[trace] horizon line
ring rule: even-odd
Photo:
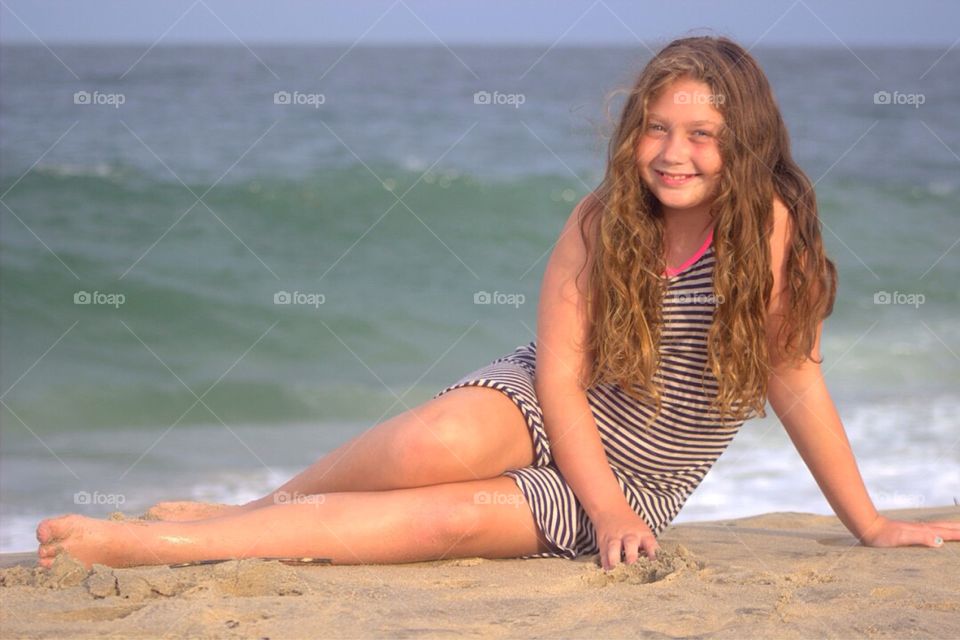
[[[625,48],[644,47],[640,42],[616,41],[588,41],[557,44],[547,41],[495,41],[491,42],[475,41],[433,42],[405,40],[386,40],[358,43],[354,40],[327,40],[323,41],[293,40],[286,41],[246,39],[242,42],[231,40],[168,40],[157,43],[145,40],[46,40],[39,42],[35,39],[7,39],[0,37],[0,45],[29,45],[41,47],[46,45],[73,46],[147,46],[152,45],[156,48],[182,45],[233,46],[241,48],[250,45],[273,47],[292,46],[351,46],[355,48],[375,48],[409,46],[433,48],[444,48],[453,46],[498,48],[517,47],[564,49],[591,48]],[[855,43],[850,46],[872,49],[897,49],[901,48],[938,49],[953,44],[949,42],[911,42],[901,41],[890,43],[868,41]],[[761,43],[752,48],[798,48],[845,49],[846,45],[838,43],[807,41],[784,43]],[[662,40],[666,43],[674,38],[647,38],[654,42]]]

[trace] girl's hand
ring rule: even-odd
[[[635,564],[642,549],[650,560],[655,560],[655,553],[659,546],[652,532],[641,517],[631,509],[627,508],[621,511],[606,513],[599,516],[594,523],[597,534],[597,539],[603,570],[613,569],[620,561],[622,552],[627,565]]]
[[[876,547],[891,547],[917,545],[932,547],[941,547],[944,541],[960,541],[960,522],[943,521],[922,523],[893,520],[881,516],[868,533],[860,539],[865,546]]]

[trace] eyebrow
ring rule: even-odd
[[[710,120],[698,120],[684,123],[683,124],[694,126],[698,126],[706,124],[715,125],[720,126],[722,123]],[[664,120],[669,120],[657,114],[650,113],[649,117],[653,119]]]

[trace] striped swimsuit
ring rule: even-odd
[[[668,286],[663,309],[664,323],[659,351],[661,361],[654,378],[662,385],[662,414],[644,431],[643,425],[655,412],[654,408],[627,395],[618,384],[611,383],[587,388],[587,396],[610,466],[631,508],[642,517],[655,536],[660,535],[737,433],[743,421],[721,424],[718,414],[708,406],[717,391],[716,379],[707,367],[707,338],[715,306],[711,279],[715,262],[711,234],[699,251],[673,274],[668,271]],[[551,543],[553,550],[522,557],[572,557],[599,553],[595,529],[553,460],[541,410],[534,388],[537,343],[531,342],[465,376],[433,397],[464,386],[482,386],[499,390],[515,402],[525,417],[534,445],[534,465],[503,472],[513,478],[524,495],[545,538]]]

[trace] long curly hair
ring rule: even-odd
[[[600,185],[584,202],[579,229],[593,259],[588,261],[590,292],[586,292],[590,328],[586,348],[591,366],[587,386],[616,381],[629,395],[657,406],[647,425],[661,414],[661,390],[655,378],[663,320],[661,306],[666,290],[663,215],[659,203],[640,177],[636,151],[640,136],[646,130],[647,107],[671,82],[685,77],[705,83],[715,96],[724,96],[714,104],[725,120],[718,137],[722,166],[716,197],[711,207],[716,264],[712,288],[717,305],[708,333],[708,367],[719,387],[711,405],[722,422],[763,416],[771,367],[767,335],[767,312],[773,286],[769,237],[773,228],[773,205],[775,193],[789,209],[790,218],[784,294],[789,298],[788,310],[779,328],[777,361],[800,363],[807,359],[815,343],[819,322],[832,313],[837,284],[836,268],[823,249],[813,185],[791,157],[789,136],[766,76],[752,56],[740,46],[724,37],[692,37],[674,40],[653,57],[635,80],[610,141],[605,175]]]

